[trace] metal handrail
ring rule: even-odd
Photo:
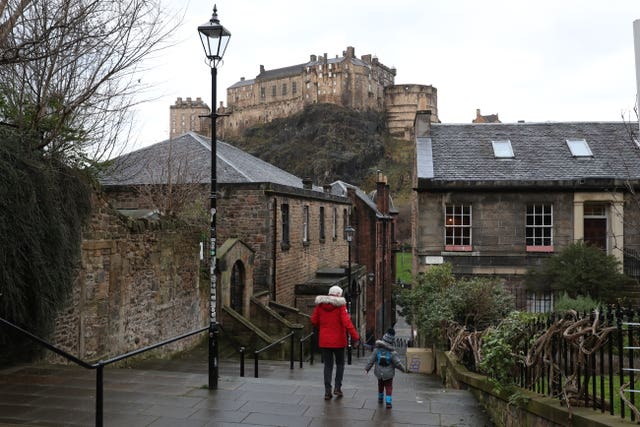
[[[259,354],[281,343],[288,338],[290,338],[290,369],[293,370],[294,368],[294,337],[295,333],[296,332],[293,331],[274,342],[269,344],[261,349],[254,351],[254,377],[258,379],[258,358]]]
[[[304,342],[309,341],[310,345],[309,349],[309,356],[310,354],[309,361],[310,365],[313,365],[314,361],[314,355],[313,340],[310,339],[316,334],[313,330],[311,333],[304,337],[300,338],[299,343],[300,341],[300,348],[299,367],[303,369],[303,359],[304,355],[303,350],[303,346]]]
[[[241,345],[225,330],[221,324],[217,324],[219,328],[232,343],[236,349],[236,350],[240,355],[240,377],[244,377],[245,367],[245,353],[246,349],[245,346]]]
[[[208,326],[171,338],[146,347],[105,360],[101,360],[94,363],[89,363],[82,360],[59,348],[26,330],[0,317],[0,323],[12,328],[53,352],[78,365],[86,369],[96,369],[96,404],[95,425],[98,427],[103,427],[103,388],[104,366],[106,366],[125,359],[188,337],[209,330]]]

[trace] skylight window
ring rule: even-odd
[[[492,141],[493,150],[495,158],[514,158],[514,153],[511,144],[510,140],[498,140],[496,141]]]
[[[566,141],[571,153],[575,157],[592,157],[593,155],[587,142],[585,139],[567,139]]]

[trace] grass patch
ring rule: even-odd
[[[396,255],[396,281],[401,281],[407,283],[411,283],[413,278],[411,270],[412,270],[412,253],[397,252]]]

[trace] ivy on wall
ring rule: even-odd
[[[0,129],[0,316],[39,336],[45,337],[53,329],[56,313],[68,297],[79,266],[82,225],[89,216],[91,209],[90,196],[91,186],[87,174],[80,170],[71,168],[42,152],[31,150],[29,143],[5,128]],[[0,329],[0,345],[15,357],[25,357],[23,340],[5,327]],[[0,355],[0,361],[13,357],[3,351]]]

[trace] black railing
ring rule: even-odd
[[[218,324],[219,329],[225,334],[225,336],[236,350],[240,357],[240,377],[244,377],[245,371],[245,356],[246,348],[242,345],[232,336],[225,330],[222,324]]]
[[[257,378],[259,377],[258,363],[259,359],[259,354],[272,348],[286,340],[288,338],[290,338],[290,369],[293,370],[294,368],[294,338],[295,332],[291,331],[290,333],[284,336],[278,340],[258,350],[254,350],[254,377]]]
[[[636,278],[640,278],[640,251],[633,249],[629,248],[625,248],[623,254],[623,264],[624,274]]]
[[[314,362],[314,340],[315,332],[312,331],[311,333],[304,337],[299,340],[299,368],[303,368],[304,349],[303,347],[305,342],[309,341],[309,362],[312,366]]]
[[[630,406],[636,407],[636,394],[640,392],[636,387],[638,381],[636,373],[640,372],[640,311],[611,307],[588,313],[577,314],[574,324],[582,323],[582,330],[573,329],[562,332],[557,328],[561,317],[551,314],[548,318],[535,321],[528,326],[528,335],[532,337],[547,337],[548,341],[535,359],[535,364],[529,358],[529,365],[523,361],[518,362],[513,372],[517,385],[534,392],[560,399],[565,405],[568,400],[571,406],[579,406],[590,407],[603,413],[607,412],[611,415],[618,415],[624,419],[628,414],[632,421],[637,421],[637,414]],[[528,346],[523,349],[524,354],[532,354],[533,349]],[[474,370],[476,366],[467,366]]]
[[[51,351],[76,364],[86,369],[96,369],[96,400],[95,425],[98,427],[103,427],[103,405],[104,367],[117,362],[128,358],[160,347],[209,330],[209,326],[204,327],[163,341],[140,349],[105,360],[101,360],[94,363],[89,363],[78,358],[8,321],[0,317],[0,323],[17,331]]]

